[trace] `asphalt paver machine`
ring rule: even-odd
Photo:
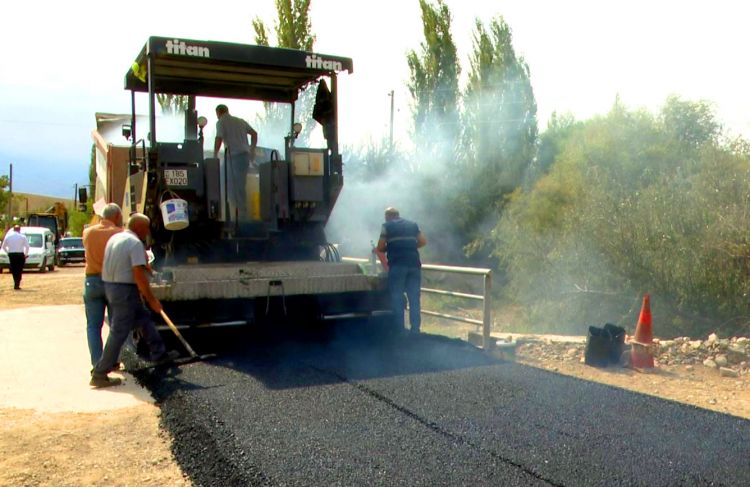
[[[219,42],[150,37],[125,76],[125,88],[131,92],[132,118],[122,131],[131,143],[128,180],[121,205],[126,213],[140,211],[151,218],[151,249],[155,257],[153,290],[175,322],[182,326],[240,325],[261,322],[274,315],[303,321],[376,314],[388,308],[382,275],[363,271],[362,266],[341,261],[336,248],[326,239],[325,226],[344,183],[342,159],[338,143],[337,76],[354,71],[352,59],[281,48]],[[203,128],[208,120],[196,112],[197,97],[261,101],[289,107],[290,121],[281,150],[256,149],[257,172],[249,171],[247,184],[249,216],[241,220],[227,200],[228,174],[224,157],[213,158],[213,139],[204,143]],[[157,122],[160,94],[185,96],[184,139],[177,142],[160,142]],[[300,127],[295,122],[295,102],[304,90],[316,90],[313,117],[322,127],[325,143],[319,148],[295,146]],[[148,100],[148,127],[136,126],[136,93],[145,93]]]

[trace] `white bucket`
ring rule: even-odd
[[[175,231],[183,229],[189,225],[188,210],[188,205],[185,200],[177,198],[173,198],[161,202],[160,206],[164,225],[167,230]]]

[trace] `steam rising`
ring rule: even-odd
[[[397,150],[389,151],[386,142],[373,143],[358,152],[349,148],[343,150],[345,181],[344,187],[326,229],[329,241],[341,244],[342,255],[363,257],[369,254],[371,240],[377,241],[384,218],[383,210],[390,205],[398,208],[402,217],[417,222],[430,243],[421,253],[433,261],[457,264],[465,263],[466,251],[465,245],[477,235],[487,238],[498,221],[498,213],[491,208],[466,208],[472,201],[471,195],[481,189],[476,185],[491,180],[492,184],[513,188],[518,181],[507,172],[499,174],[495,171],[478,169],[468,162],[468,154],[449,141],[456,141],[455,125],[427,120],[424,140],[416,140],[413,154],[405,154]],[[461,228],[466,229],[463,219],[475,212],[487,215],[478,220],[470,235]],[[503,120],[497,120],[498,128],[507,126]]]

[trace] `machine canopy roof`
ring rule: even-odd
[[[289,49],[220,42],[158,37],[150,37],[126,75],[124,87],[128,90],[148,92],[148,78],[150,74],[155,93],[250,99],[277,102],[292,102],[296,100],[300,89],[324,75],[342,71],[353,72],[352,59]],[[148,55],[152,58],[151,66],[152,72],[148,73]]]

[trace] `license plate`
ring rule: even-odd
[[[164,169],[164,175],[165,181],[168,186],[188,186],[188,175],[186,169]]]

